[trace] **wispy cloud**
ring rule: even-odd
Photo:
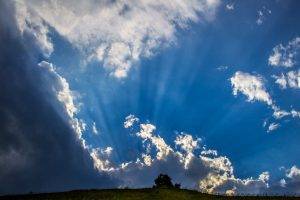
[[[226,4],[226,9],[229,10],[234,10],[234,4],[233,3],[231,4]]]
[[[247,100],[251,102],[256,101],[260,101],[265,103],[269,106],[270,106],[273,111],[273,117],[276,119],[280,119],[287,116],[291,116],[295,118],[296,116],[296,118],[300,117],[300,112],[295,110],[288,111],[284,110],[281,109],[272,98],[269,93],[266,89],[264,85],[263,78],[259,75],[253,75],[244,72],[238,71],[230,78],[231,83],[233,91],[233,95],[237,96],[238,92],[242,93],[243,94],[247,97]],[[274,123],[269,126],[268,131],[269,132],[274,130],[278,128],[280,124],[276,124]]]
[[[280,85],[280,86],[282,89],[286,89],[288,87],[298,89],[300,88],[300,70],[296,71],[290,71],[285,74],[282,74],[279,76],[274,75],[273,78],[277,79],[276,80],[275,82]]]
[[[271,132],[279,128],[281,126],[277,123],[271,123],[268,128],[268,131],[266,132]]]
[[[256,24],[258,25],[262,25],[264,21],[265,21],[267,16],[270,15],[271,15],[271,10],[267,9],[264,5],[262,8],[263,9],[258,10],[257,13],[257,17]]]
[[[268,61],[270,66],[281,67],[279,66],[286,67],[292,67],[296,64],[296,60],[295,59],[300,47],[300,37],[297,37],[290,41],[289,41],[287,45],[280,44],[274,47],[272,51],[272,53],[269,57]]]

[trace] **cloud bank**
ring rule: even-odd
[[[38,48],[39,34],[35,34],[26,28],[24,32],[19,32],[19,27],[14,15],[15,4],[10,1],[0,1],[0,43],[5,45],[0,47],[0,82],[1,86],[0,109],[0,179],[1,184],[0,194],[39,192],[59,191],[83,188],[102,187],[113,187],[119,185],[112,178],[94,169],[92,160],[88,151],[84,149],[77,133],[71,125],[71,117],[76,111],[70,88],[65,79],[55,72],[54,66],[47,62],[40,62],[39,58],[47,56],[44,49]],[[35,26],[34,30],[40,30],[39,26]],[[36,36],[32,38],[32,34]]]
[[[155,125],[148,123],[139,123],[139,119],[133,115],[129,115],[123,124],[131,124],[125,128],[142,140],[144,150],[136,160],[119,164],[115,164],[105,157],[98,150],[98,154],[95,158],[96,162],[101,163],[99,170],[107,170],[111,176],[119,178],[124,183],[119,186],[132,188],[141,187],[151,187],[154,178],[160,173],[165,173],[171,176],[174,182],[180,183],[184,188],[195,189],[207,193],[219,193],[227,195],[248,194],[254,195],[268,193],[274,195],[280,182],[270,183],[270,176],[269,172],[263,172],[256,178],[247,178],[243,179],[237,178],[234,174],[234,168],[228,158],[224,156],[218,156],[217,150],[206,149],[199,138],[193,138],[191,134],[181,133],[177,135],[174,141],[174,145],[167,144],[163,138],[157,134]],[[284,178],[291,184],[297,181],[299,169],[295,166],[290,169]],[[133,118],[136,119],[133,123],[130,123]],[[286,186],[279,186],[282,190]],[[134,133],[137,127],[138,132]],[[296,192],[296,189],[289,192]],[[102,165],[106,165],[104,169]]]

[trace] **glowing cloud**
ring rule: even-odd
[[[100,61],[106,69],[110,71],[112,75],[118,78],[122,78],[126,77],[133,64],[137,63],[142,57],[149,57],[156,53],[159,47],[168,46],[176,41],[175,35],[177,27],[186,28],[190,22],[197,22],[200,18],[209,20],[213,18],[215,11],[219,4],[219,0],[191,0],[187,1],[173,0],[164,0],[150,1],[146,0],[120,1],[111,1],[107,0],[94,2],[94,0],[81,1],[75,2],[70,0],[62,1],[56,1],[46,0],[42,1],[36,0],[20,1],[38,14],[33,17],[40,16],[43,20],[51,26],[60,34],[66,38],[81,51],[84,56],[86,61],[93,59]],[[44,37],[45,34],[41,34],[42,41],[46,40]],[[42,33],[47,31],[41,30]]]

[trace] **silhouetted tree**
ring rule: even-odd
[[[169,188],[174,187],[170,177],[168,175],[164,174],[159,174],[159,176],[155,179],[154,183],[155,181],[155,186],[156,188],[167,187]]]
[[[175,183],[174,187],[178,189],[180,189],[181,185],[180,183]]]

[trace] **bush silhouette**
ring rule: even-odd
[[[158,188],[165,187],[170,188],[174,187],[170,177],[168,175],[164,174],[159,174],[159,176],[155,179],[154,183],[155,181],[155,186],[153,187]]]

